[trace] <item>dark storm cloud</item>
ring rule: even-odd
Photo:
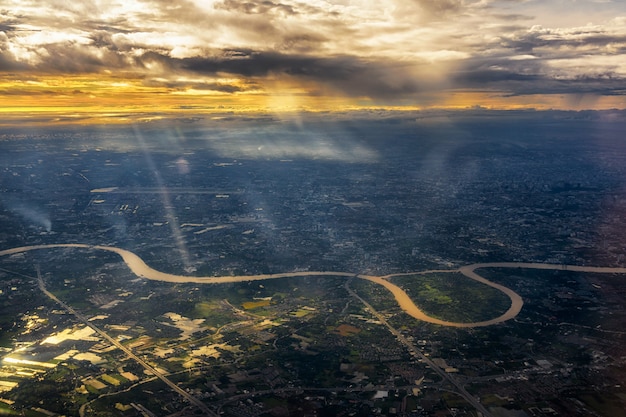
[[[260,89],[260,80],[271,75],[297,80],[316,86],[317,91],[328,89],[348,95],[392,99],[403,99],[419,91],[417,80],[411,73],[411,69],[404,64],[367,60],[358,57],[346,55],[332,57],[286,54],[268,51],[236,50],[224,50],[220,55],[207,58],[203,57],[176,59],[152,52],[146,54],[137,60],[144,65],[156,62],[176,73],[195,73],[213,77],[224,76],[240,76],[251,80],[245,87],[225,84],[191,84],[183,82],[168,82],[160,85],[173,88],[189,88],[233,92]],[[148,81],[152,85],[160,84]]]
[[[566,31],[539,27],[523,31],[517,31],[515,34],[501,37],[500,46],[521,53],[529,53],[541,48],[546,48],[546,53],[551,55],[562,53],[563,47],[579,48],[583,47],[587,49],[594,48],[596,53],[601,51],[595,48],[602,48],[617,45],[622,51],[626,42],[626,34],[616,34],[606,33],[602,28],[583,28]],[[574,54],[579,54],[579,51],[571,50]]]
[[[461,61],[451,76],[452,83],[459,88],[490,88],[495,90],[508,91],[512,95],[537,94],[577,94],[622,95],[626,81],[623,61],[618,57],[626,52],[626,33],[597,26],[588,26],[562,29],[537,26],[500,35],[489,42],[472,44],[471,49],[482,52]]]
[[[144,87],[168,88],[172,93],[190,90],[227,93],[264,92],[271,94],[285,85],[290,94],[333,95],[375,98],[384,103],[415,99],[420,93],[439,90],[446,94],[449,89],[498,89],[512,95],[538,92],[559,94],[567,90],[600,92],[609,95],[621,95],[624,89],[617,87],[626,77],[626,29],[626,12],[613,2],[593,8],[586,2],[590,25],[561,7],[565,1],[483,0],[395,0],[373,1],[220,0],[213,2],[194,0],[163,1],[159,0],[88,0],[77,2],[62,0],[13,0],[12,6],[0,11],[0,71],[36,74],[73,75],[94,74],[116,80],[126,77],[142,82]]]
[[[358,57],[346,55],[329,57],[285,54],[274,52],[258,52],[247,50],[238,50],[234,51],[225,51],[224,56],[211,58],[194,58],[184,59],[180,61],[182,68],[189,71],[212,75],[217,75],[222,73],[239,75],[246,77],[263,77],[273,74],[280,74],[308,81],[317,82],[351,95],[387,98],[401,94],[411,94],[418,91],[418,86],[415,78],[411,76],[410,71],[404,65],[397,63],[365,60]]]
[[[8,22],[4,21],[6,22],[0,22],[0,32],[11,32],[16,30],[15,23],[16,22],[10,23],[12,22]]]
[[[623,95],[626,80],[618,74],[609,71],[603,72],[593,72],[593,69],[567,76],[554,76],[553,71],[545,61],[534,59],[522,59],[512,61],[503,57],[496,59],[473,59],[465,61],[460,69],[451,76],[453,85],[474,89],[485,88],[507,92],[509,96],[518,96],[532,94],[571,94]]]
[[[30,69],[28,66],[15,62],[13,58],[6,53],[0,52],[0,72],[17,71],[22,71]]]
[[[472,68],[457,72],[453,76],[453,80],[460,85],[471,88],[483,87],[512,82],[536,82],[545,78],[538,74],[522,74],[511,70],[496,68],[480,68]]]
[[[288,55],[275,52],[264,52],[248,50],[225,50],[221,56],[212,58],[188,58],[181,61],[183,68],[191,71],[212,74],[226,73],[247,76],[265,76],[271,73],[283,73],[293,75],[306,75],[314,77],[322,75],[334,78],[347,78],[358,66],[356,60],[348,57],[332,58],[319,58],[307,56]]]

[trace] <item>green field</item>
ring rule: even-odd
[[[429,315],[443,320],[463,322],[473,322],[482,321],[497,317],[506,311],[510,306],[510,298],[498,290],[475,281],[459,273],[451,272],[449,273],[437,273],[422,275],[411,275],[392,278],[393,282],[405,290],[411,297],[417,306]]]

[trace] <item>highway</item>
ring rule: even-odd
[[[492,415],[476,398],[466,391],[462,384],[456,380],[453,376],[447,373],[434,363],[430,358],[426,356],[400,332],[389,323],[383,315],[376,310],[365,300],[349,287],[349,280],[344,286],[351,296],[357,299],[383,324],[384,324],[395,337],[401,343],[407,348],[410,355],[415,358],[420,359],[445,380],[454,385],[460,395],[478,411],[485,417],[491,417]]]
[[[201,401],[190,394],[181,388],[162,373],[142,359],[136,355],[128,348],[102,330],[87,319],[87,318],[57,297],[46,288],[38,266],[37,269],[37,279],[40,290],[47,296],[58,304],[69,313],[73,315],[84,324],[92,329],[98,334],[113,345],[121,350],[129,357],[138,363],[146,370],[161,380],[190,403],[199,408],[205,415],[217,417],[218,415],[210,409]]]
[[[75,248],[93,250],[102,250],[118,254],[134,274],[142,278],[158,281],[179,283],[215,284],[241,282],[305,276],[312,277],[319,276],[355,278],[363,279],[385,287],[394,297],[399,306],[409,315],[421,321],[451,327],[468,328],[489,326],[507,321],[516,317],[523,307],[523,300],[521,296],[511,289],[499,284],[490,281],[476,273],[476,269],[487,268],[524,268],[550,270],[565,270],[583,272],[606,273],[626,273],[626,268],[614,267],[599,267],[556,264],[504,262],[479,263],[463,266],[457,269],[445,270],[434,270],[393,274],[382,276],[375,276],[337,271],[304,271],[267,274],[228,276],[217,277],[213,276],[186,276],[167,273],[156,270],[147,265],[138,255],[128,250],[110,246],[104,246],[81,244],[52,244],[17,247],[0,251],[0,257],[29,251],[59,248]],[[391,282],[391,278],[398,276],[416,275],[434,273],[450,273],[459,272],[468,278],[503,292],[510,299],[511,304],[508,310],[499,316],[485,321],[477,322],[451,322],[432,317],[421,310],[403,289]]]
[[[333,277],[342,276],[348,278],[357,278],[370,281],[387,289],[394,297],[399,306],[409,315],[421,321],[451,327],[480,327],[500,323],[515,317],[521,309],[523,304],[522,298],[512,290],[498,284],[489,281],[475,273],[472,265],[456,270],[444,271],[448,272],[460,272],[469,278],[473,279],[504,292],[511,300],[511,307],[503,314],[487,321],[479,322],[451,322],[432,317],[421,310],[404,290],[390,281],[391,277],[408,274],[389,275],[382,277],[338,271],[304,271],[267,274],[227,276],[216,277],[212,276],[187,276],[161,272],[150,267],[136,254],[128,250],[110,246],[104,246],[80,244],[54,244],[48,245],[24,246],[0,251],[0,257],[13,254],[36,250],[60,248],[73,248],[93,250],[101,250],[115,253],[120,256],[132,272],[138,277],[158,281],[174,283],[216,284],[264,280],[282,278],[305,277]],[[422,271],[414,274],[424,274],[434,272],[443,272],[439,271]],[[480,264],[481,267],[490,264]]]
[[[118,254],[134,274],[145,279],[178,283],[218,284],[301,276],[343,276],[350,279],[355,278],[367,280],[382,286],[391,292],[402,309],[411,316],[426,322],[453,327],[474,327],[487,326],[510,320],[518,315],[523,305],[523,299],[512,290],[499,284],[494,283],[474,272],[481,268],[524,268],[550,270],[566,270],[584,272],[626,274],[626,268],[612,267],[601,267],[535,263],[498,262],[494,263],[480,263],[463,266],[454,270],[439,270],[412,272],[382,276],[373,276],[343,272],[326,271],[322,272],[308,271],[243,276],[203,277],[184,276],[160,272],[150,267],[137,255],[127,250],[115,247],[80,244],[53,244],[17,247],[0,251],[0,257],[29,251],[59,248],[75,248],[91,250],[104,250]],[[433,273],[458,272],[469,278],[503,292],[511,299],[511,306],[505,313],[498,317],[483,322],[461,323],[444,321],[428,316],[417,307],[404,290],[390,282],[391,277]],[[87,318],[59,299],[47,290],[38,267],[37,278],[39,287],[44,294],[57,303],[83,323],[113,345],[118,348],[188,401],[191,405],[195,406],[207,416],[219,416],[201,401],[188,393],[126,347],[91,322]],[[350,295],[363,303],[389,330],[408,350],[410,354],[426,363],[445,380],[449,381],[467,401],[486,417],[490,416],[489,411],[469,393],[463,387],[455,378],[437,366],[398,331],[379,313],[368,303],[349,287],[349,279],[345,285]]]

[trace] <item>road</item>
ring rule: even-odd
[[[58,304],[69,313],[73,315],[84,324],[92,329],[98,334],[139,364],[146,370],[161,380],[190,403],[199,408],[205,415],[217,417],[218,415],[210,409],[201,401],[191,395],[176,384],[155,368],[136,355],[128,348],[102,330],[91,322],[83,315],[61,300],[52,293],[48,291],[41,275],[39,267],[37,267],[37,279],[40,290],[47,296]]]
[[[304,271],[270,274],[228,276],[216,277],[212,276],[206,277],[186,276],[167,273],[155,270],[149,266],[137,255],[130,251],[116,247],[80,244],[55,244],[53,245],[46,245],[26,246],[0,251],[0,257],[29,251],[59,248],[75,248],[93,250],[102,250],[115,253],[120,256],[132,272],[139,277],[157,281],[176,283],[216,284],[252,281],[296,277],[333,277],[342,276],[348,278],[354,277],[366,280],[382,286],[391,292],[398,304],[407,314],[421,321],[452,327],[477,327],[500,323],[516,316],[519,312],[523,304],[521,297],[512,290],[489,281],[468,270],[458,270],[473,280],[479,277],[478,281],[502,291],[511,298],[511,308],[503,315],[485,322],[464,323],[444,321],[428,315],[420,309],[403,289],[394,284],[390,280],[394,275],[389,275],[383,277],[334,271]],[[421,274],[429,273],[435,271],[422,271]]]
[[[273,274],[267,274],[211,277],[199,277],[178,275],[158,271],[150,267],[137,255],[130,251],[116,247],[81,244],[53,244],[47,245],[24,246],[0,251],[0,257],[29,251],[59,248],[76,248],[92,250],[102,250],[118,254],[133,273],[139,277],[152,280],[175,283],[215,284],[252,281],[292,277],[339,276],[350,278],[354,277],[372,282],[382,286],[391,292],[401,308],[409,315],[419,320],[444,326],[465,328],[489,326],[507,321],[517,316],[523,307],[522,297],[509,288],[490,281],[476,273],[477,268],[524,268],[554,270],[566,270],[583,272],[606,273],[626,273],[626,268],[608,267],[599,267],[553,264],[504,262],[492,263],[478,263],[465,266],[452,270],[438,270],[414,272],[381,276],[373,276],[346,272],[328,271],[304,271]],[[471,279],[501,291],[510,298],[511,304],[508,310],[501,315],[489,320],[478,322],[453,322],[442,320],[429,316],[418,307],[403,289],[392,283],[390,279],[396,276],[426,274],[437,272],[458,272]]]
[[[365,300],[349,287],[349,280],[344,286],[351,296],[357,299],[395,336],[397,340],[405,346],[412,357],[419,359],[431,367],[442,379],[447,381],[454,385],[460,395],[477,410],[486,417],[491,417],[491,414],[476,398],[466,391],[462,384],[435,364],[431,359],[424,354],[400,332],[387,321],[385,317],[376,310]]]
[[[118,254],[134,274],[145,279],[177,283],[216,284],[304,276],[340,276],[363,279],[381,285],[391,292],[402,309],[411,316],[426,322],[453,327],[474,327],[487,326],[510,320],[518,315],[523,305],[523,299],[511,289],[490,281],[476,273],[477,268],[524,268],[550,270],[565,270],[582,272],[626,274],[626,268],[614,267],[600,267],[554,264],[505,262],[487,263],[480,263],[463,266],[455,270],[436,270],[378,276],[328,271],[309,271],[241,276],[209,277],[194,277],[171,274],[158,271],[151,268],[137,255],[127,250],[115,247],[81,244],[54,244],[46,245],[24,246],[0,251],[0,257],[36,250],[60,248],[73,248],[108,251]],[[491,320],[468,323],[448,322],[427,315],[417,307],[404,290],[392,283],[390,279],[396,276],[436,273],[459,272],[469,278],[503,292],[511,299],[511,306],[504,314]],[[87,318],[59,299],[46,288],[38,268],[37,273],[38,284],[41,291],[110,343],[121,350],[147,370],[208,416],[219,416],[202,402],[188,393],[134,353],[91,322]],[[406,346],[410,354],[426,363],[445,380],[449,381],[468,402],[487,417],[491,414],[471,395],[467,392],[459,382],[436,365],[398,331],[388,323],[386,319],[350,288],[347,281],[346,288],[351,295],[362,302],[389,330],[400,342]]]

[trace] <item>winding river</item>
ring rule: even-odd
[[[497,263],[483,263],[467,265],[455,270],[438,270],[377,276],[340,272],[310,271],[269,274],[211,277],[201,277],[177,275],[158,271],[150,267],[137,255],[130,251],[116,247],[84,244],[50,244],[18,247],[0,251],[0,257],[29,251],[59,248],[74,248],[109,251],[118,254],[133,273],[139,277],[151,280],[175,283],[215,284],[241,282],[303,276],[337,276],[352,277],[366,280],[382,286],[391,292],[400,307],[409,315],[419,320],[444,326],[469,328],[489,326],[509,320],[517,316],[522,309],[523,303],[522,297],[509,288],[490,281],[476,273],[477,268],[523,268],[603,273],[626,273],[626,268],[594,267],[554,264],[501,262]],[[442,320],[428,315],[418,307],[404,290],[391,282],[390,278],[406,275],[434,273],[437,272],[459,272],[469,278],[500,291],[509,297],[511,304],[508,310],[501,315],[489,320],[478,322],[454,322]]]

